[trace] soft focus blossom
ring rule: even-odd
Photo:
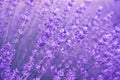
[[[120,0],[0,0],[0,80],[120,80]]]

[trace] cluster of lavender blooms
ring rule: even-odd
[[[0,0],[0,80],[120,80],[120,18],[119,7],[120,2],[117,0],[106,0],[106,2],[99,2],[99,0],[82,0],[84,1],[78,0]]]

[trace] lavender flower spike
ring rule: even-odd
[[[120,80],[120,0],[0,0],[0,80]]]

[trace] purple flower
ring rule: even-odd
[[[120,18],[119,20],[120,14],[119,1],[117,0],[59,0],[6,0],[2,0],[0,3],[0,80],[119,80],[120,78],[120,47]]]

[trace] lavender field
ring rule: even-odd
[[[120,0],[0,0],[0,80],[120,80]]]

